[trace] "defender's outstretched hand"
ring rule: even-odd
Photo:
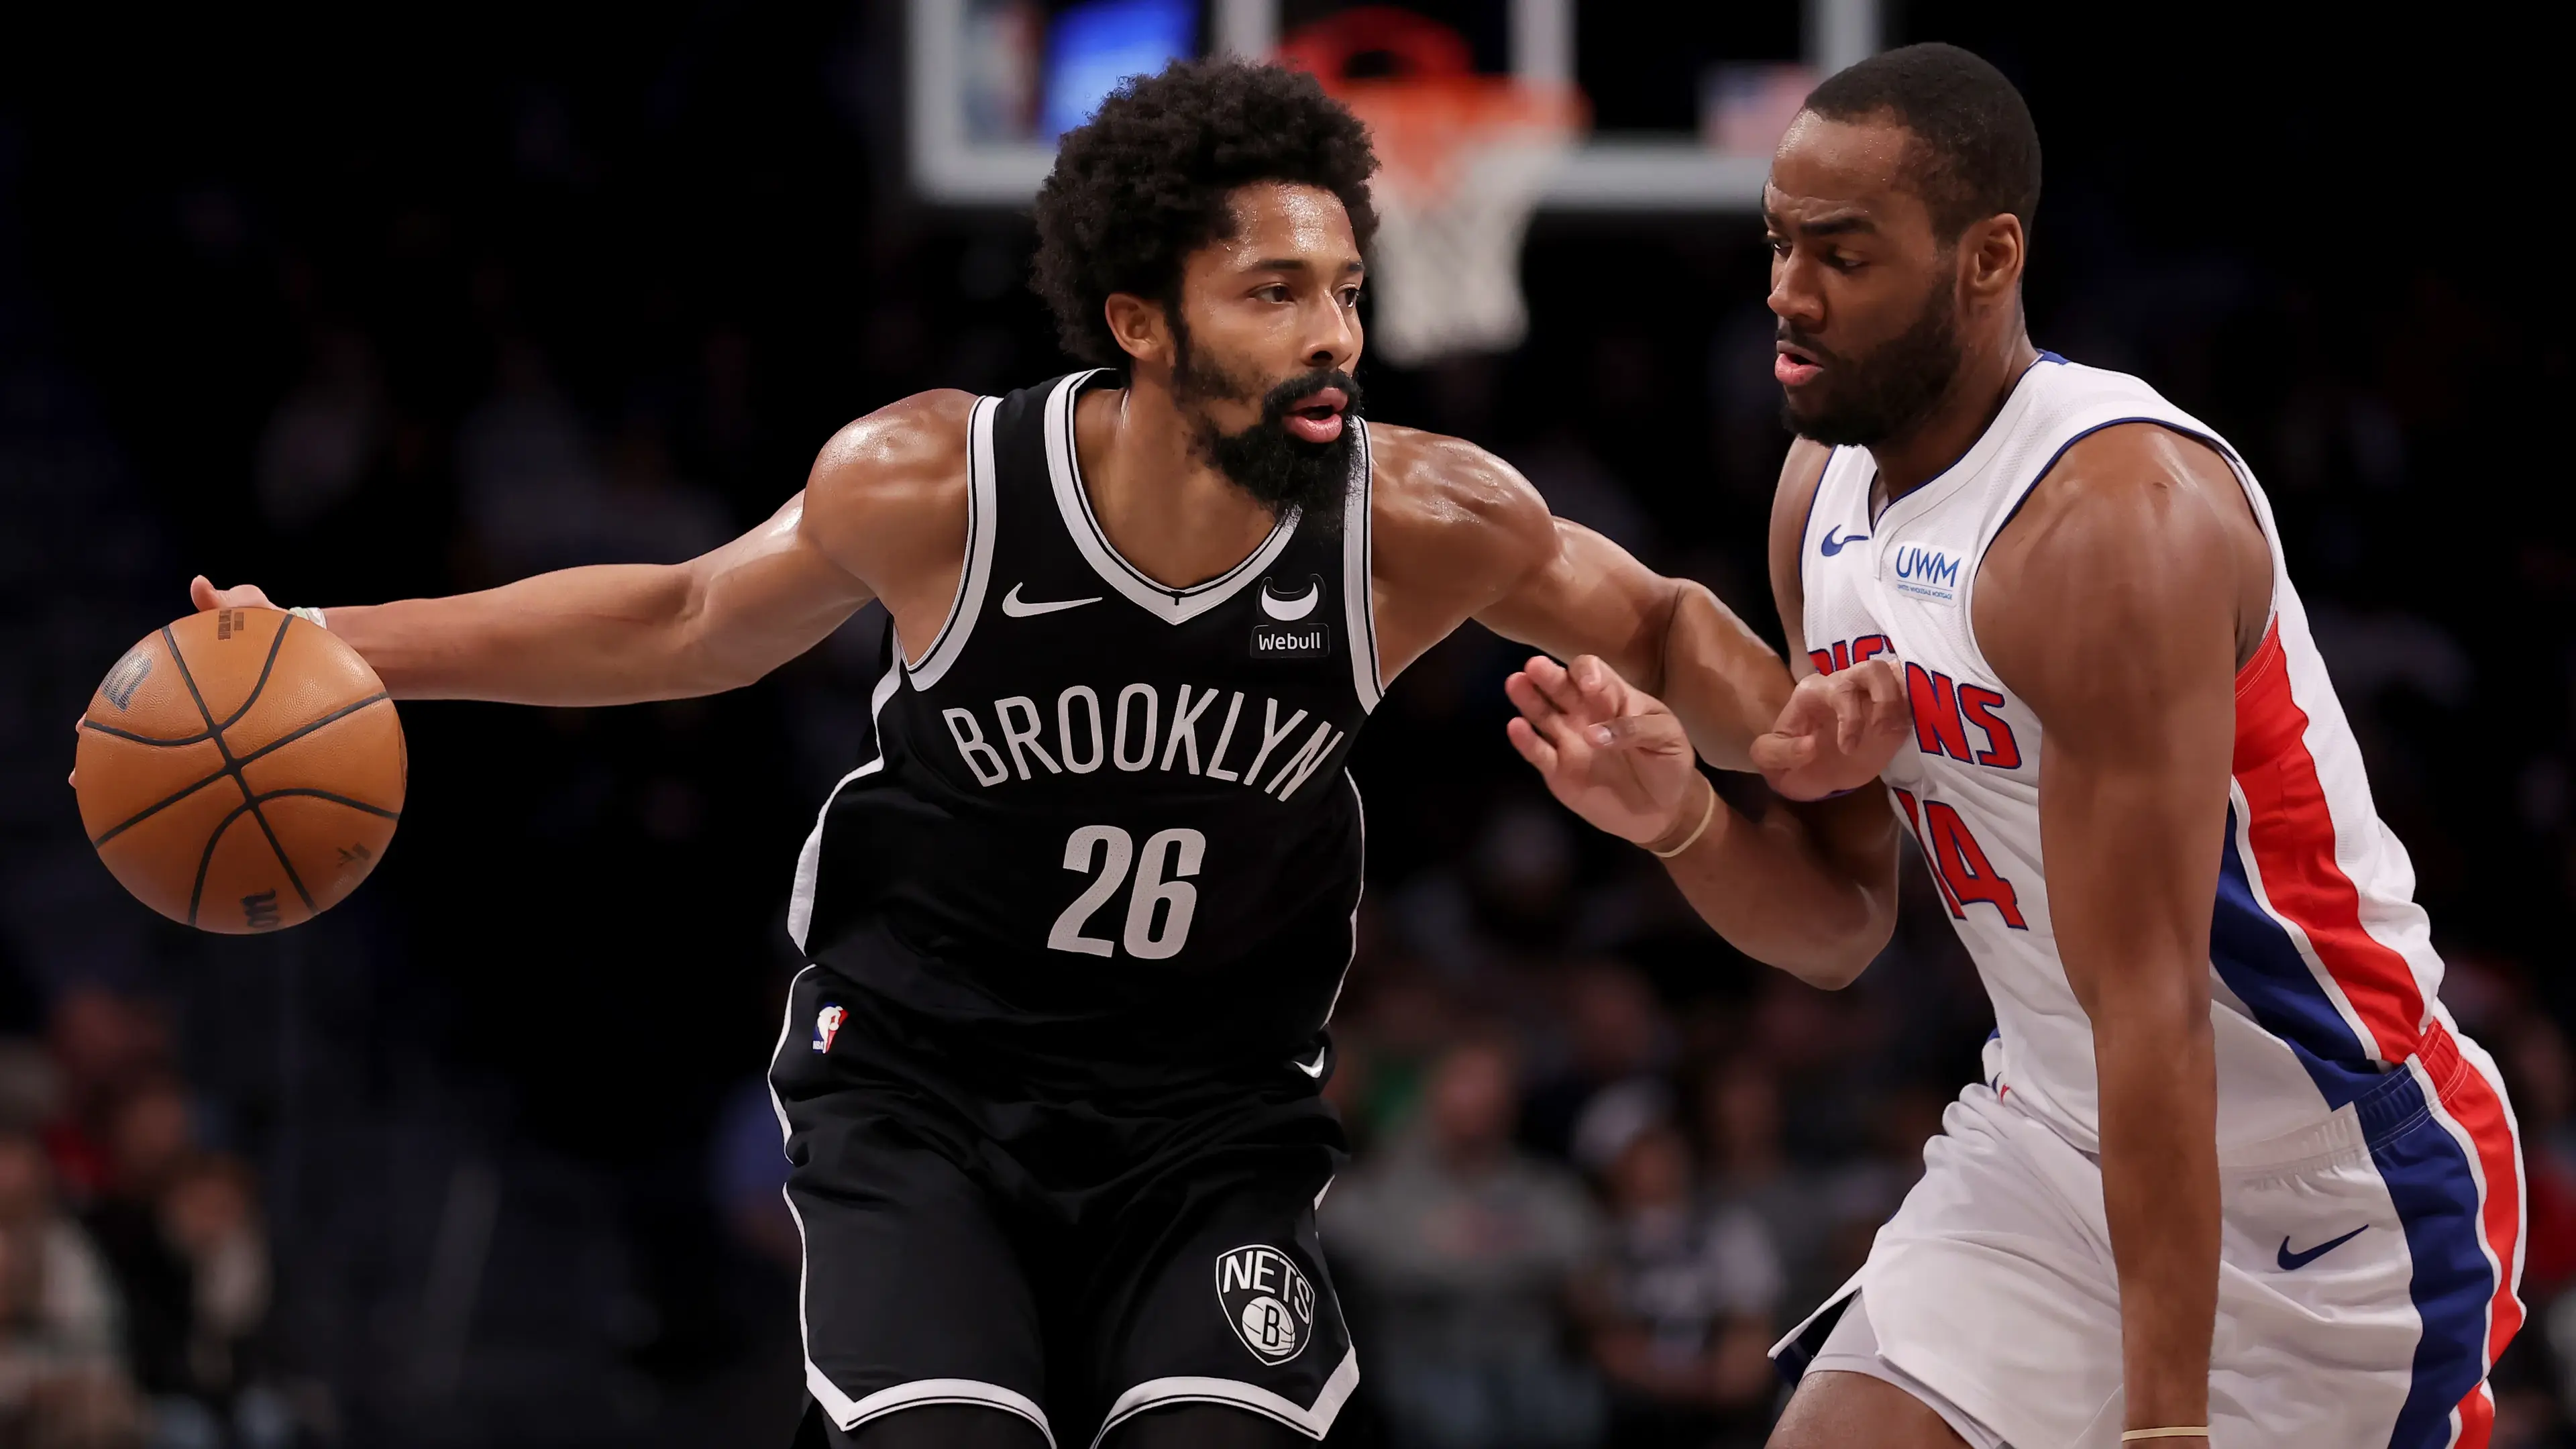
[[[1750,756],[1778,793],[1790,799],[1811,800],[1858,788],[1874,781],[1913,731],[1909,699],[1897,663],[1881,655],[1830,674],[1814,674],[1800,679],[1771,732],[1752,741]]]
[[[1584,654],[1569,669],[1544,656],[1533,657],[1506,681],[1506,693],[1522,714],[1506,726],[1513,745],[1540,773],[1557,800],[1602,830],[1650,847],[1688,832],[1706,811],[1705,783],[1698,779],[1696,756],[1680,721],[1661,701],[1634,688],[1599,658]]]

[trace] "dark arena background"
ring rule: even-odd
[[[906,149],[917,6],[647,4],[397,6],[308,11],[24,6],[0,28],[0,1281],[0,1446],[783,1446],[800,1405],[796,1230],[781,1206],[779,1131],[761,1080],[795,953],[780,924],[796,849],[864,723],[883,617],[876,609],[760,686],[703,701],[587,712],[407,702],[411,803],[382,870],[326,919],[267,939],[196,936],[124,895],[85,843],[64,778],[82,702],[128,642],[184,611],[192,572],[318,606],[463,590],[574,562],[682,559],[768,515],[841,422],[933,385],[997,392],[1065,369],[1026,277],[1025,207],[929,194]],[[2413,854],[2460,1019],[2505,1065],[2529,1154],[2528,1326],[2497,1372],[2499,1446],[2576,1444],[2576,1070],[2568,905],[2576,848],[2568,306],[2566,50],[2540,10],[1890,3],[1875,43],[1945,38],[1990,57],[2026,90],[2047,150],[2028,301],[2039,345],[2141,375],[2236,440],[2266,484],[2386,818]],[[1777,1400],[1761,1347],[1845,1276],[1914,1174],[1943,1102],[1974,1074],[1988,1008],[1917,862],[1896,942],[1853,990],[1818,994],[1736,956],[1692,918],[1646,857],[1557,810],[1503,739],[1510,649],[1471,626],[1395,684],[1353,766],[1369,802],[1369,884],[1332,1091],[1360,1147],[1323,1220],[1367,1368],[1333,1443],[1471,1449],[1758,1445]],[[1468,435],[1517,463],[1561,511],[1716,591],[1775,640],[1761,541],[1780,450],[1760,223],[1723,207],[1542,210],[1522,260],[1533,325],[1517,351],[1411,369],[1364,363],[1374,416]],[[1654,21],[1665,6],[1584,6],[1577,71],[1603,127],[1688,131],[1706,68],[1800,55],[1798,8]],[[1082,5],[964,5],[975,22],[1062,23]],[[1490,52],[1502,23],[1472,5],[1424,5]],[[1400,1229],[1455,1197],[1455,1240]]]

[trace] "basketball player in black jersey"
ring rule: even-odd
[[[771,1067],[802,1235],[808,1444],[868,1449],[1287,1445],[1324,1437],[1359,1374],[1313,1225],[1343,1142],[1320,1091],[1333,1063],[1325,1026],[1352,952],[1364,826],[1343,761],[1384,683],[1469,618],[1577,665],[1533,665],[1545,687],[1574,689],[1607,666],[1668,701],[1709,764],[1763,771],[1794,805],[1742,819],[1714,794],[1666,837],[1732,885],[1710,917],[1751,953],[1819,979],[1847,978],[1884,943],[1895,899],[1895,830],[1874,797],[1826,798],[1872,780],[1909,727],[1893,671],[1854,669],[1801,682],[1704,588],[1654,575],[1600,536],[1559,520],[1508,465],[1464,441],[1359,421],[1357,301],[1372,227],[1366,133],[1307,76],[1219,60],[1132,81],[1066,140],[1039,203],[1038,285],[1085,370],[999,398],[925,392],[853,422],[825,446],[802,493],[747,536],[685,565],[569,569],[482,593],[324,612],[398,695],[586,706],[704,694],[747,684],[803,652],[873,599],[894,621],[870,731],[800,854],[789,923],[805,955]],[[196,580],[200,607],[266,603]]]

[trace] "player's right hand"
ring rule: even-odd
[[[1506,694],[1522,714],[1507,724],[1507,733],[1518,752],[1536,768],[1559,801],[1599,829],[1643,845],[1691,828],[1685,812],[1696,818],[1705,808],[1694,749],[1678,719],[1663,702],[1633,687],[1597,656],[1578,656],[1570,670],[1541,655],[1506,680]]]
[[[190,586],[190,596],[194,608],[200,612],[221,608],[277,608],[258,586],[242,585],[227,589],[217,589],[203,574],[193,577]]]

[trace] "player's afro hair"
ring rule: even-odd
[[[1089,122],[1067,133],[1034,208],[1039,239],[1031,285],[1053,312],[1063,348],[1085,363],[1122,368],[1128,361],[1103,316],[1107,297],[1121,292],[1175,304],[1184,258],[1232,232],[1234,221],[1225,200],[1235,187],[1266,181],[1307,184],[1332,192],[1342,201],[1358,244],[1366,251],[1378,226],[1367,184],[1377,165],[1363,124],[1304,71],[1225,58],[1175,62],[1157,75],[1132,77],[1109,95]]]
[[[1888,51],[1856,63],[1827,79],[1806,98],[1804,109],[1829,120],[1851,121],[1888,113],[1917,139],[1915,174],[1937,230],[1953,239],[1974,221],[2009,213],[2030,228],[2041,190],[2041,149],[2034,124],[2022,95],[1998,69],[1978,56],[1952,45],[1925,42]]]

